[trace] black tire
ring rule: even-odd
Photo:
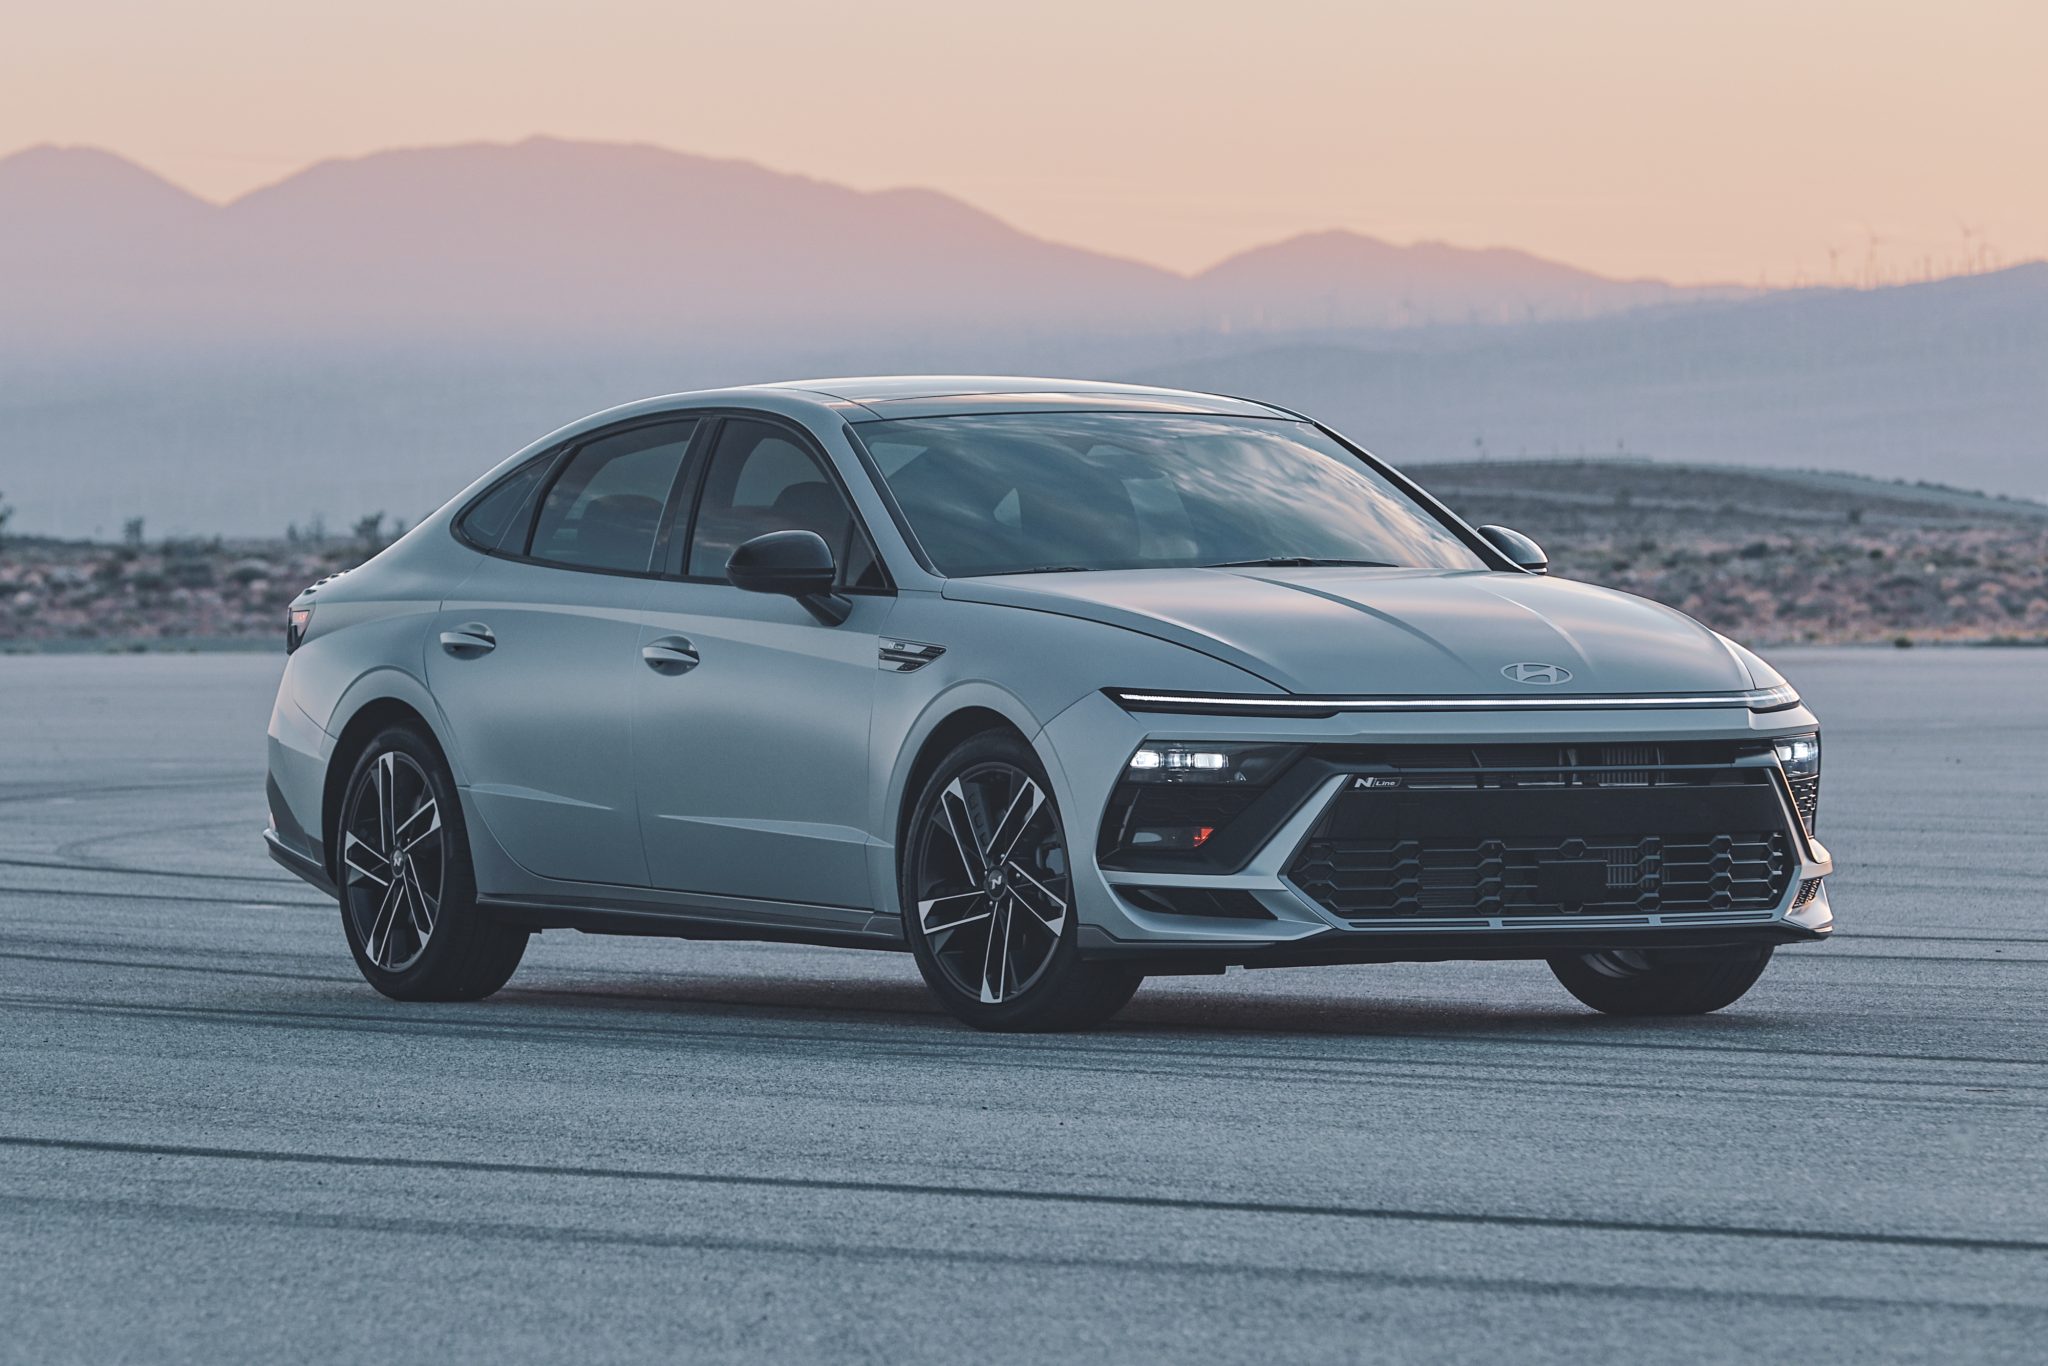
[[[444,760],[432,739],[410,726],[398,725],[377,734],[363,750],[352,769],[332,831],[343,928],[358,967],[367,982],[385,996],[402,1001],[475,1001],[492,995],[511,978],[526,948],[529,932],[497,922],[477,907],[474,871],[459,799]]]
[[[1618,1016],[1684,1016],[1711,1013],[1734,1003],[1752,987],[1772,959],[1771,947],[1714,954],[1667,952],[1652,950],[1617,950],[1549,959],[1549,966],[1562,985],[1581,1002],[1597,1011]]]
[[[988,1031],[1052,1031],[1084,1029],[1101,1024],[1126,1005],[1143,981],[1143,973],[1079,957],[1065,831],[1043,769],[1029,745],[1009,732],[985,732],[967,739],[948,754],[926,782],[899,843],[899,886],[908,937],[923,978],[948,1012],[969,1025]]]

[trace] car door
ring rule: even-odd
[[[653,585],[641,644],[656,655],[637,680],[635,771],[651,881],[658,888],[758,900],[863,909],[872,903],[868,871],[869,724],[878,667],[878,639],[893,603],[869,539],[823,454],[805,432],[766,417],[728,416],[710,441],[687,529],[670,555],[679,577]],[[823,624],[793,598],[739,591],[725,580],[724,565],[734,547],[753,536],[789,529],[815,530],[833,547],[852,612],[837,626]]]
[[[553,879],[644,886],[648,879],[632,781],[633,688],[645,670],[638,649],[668,509],[681,484],[696,423],[669,420],[604,432],[575,446],[558,460],[538,504],[443,606],[428,645],[428,681],[445,716],[467,780],[472,807],[511,858],[528,871]]]

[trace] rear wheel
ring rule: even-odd
[[[347,785],[335,831],[344,932],[361,973],[380,992],[399,1001],[475,1000],[491,995],[508,981],[524,953],[528,932],[498,924],[478,909],[466,830],[452,780],[433,742],[410,727],[396,726],[377,735],[359,757]]]
[[[1077,951],[1071,868],[1062,822],[1040,765],[1027,744],[999,731],[972,737],[950,753],[927,782],[902,843],[901,892],[909,938],[923,977],[948,1010],[963,1021],[986,1030],[1052,1030],[1086,1028],[1103,1022],[1127,1003],[1144,978],[1122,967],[1083,961]]]
[[[1625,1016],[1679,1016],[1714,1012],[1738,1000],[1754,985],[1772,958],[1772,948],[1766,947],[1715,954],[1661,952],[1656,950],[1615,950],[1549,959],[1549,967],[1569,992],[1587,1006],[1604,1013]]]

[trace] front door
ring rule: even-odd
[[[684,579],[654,585],[640,643],[656,652],[637,680],[635,757],[642,828],[652,883],[664,889],[827,907],[864,908],[873,904],[868,876],[869,717],[878,670],[878,639],[894,598],[868,591],[881,577],[865,534],[821,457],[801,434],[765,420],[725,419],[702,482],[691,534],[674,555]],[[851,589],[852,613],[839,626],[823,625],[792,598],[743,592],[725,581],[724,564],[735,546],[754,536],[790,528],[817,531],[831,546]]]

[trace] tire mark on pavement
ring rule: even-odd
[[[1681,1236],[2036,1255],[2048,1253],[2048,1240],[1674,1221],[1614,1219],[1278,1201],[1268,1201],[841,1178],[781,1176],[660,1169],[334,1153],[129,1142],[0,1134],[0,1147],[93,1154],[400,1171],[444,1172],[720,1187],[837,1192],[1128,1209],[1337,1219],[1341,1220]]]

